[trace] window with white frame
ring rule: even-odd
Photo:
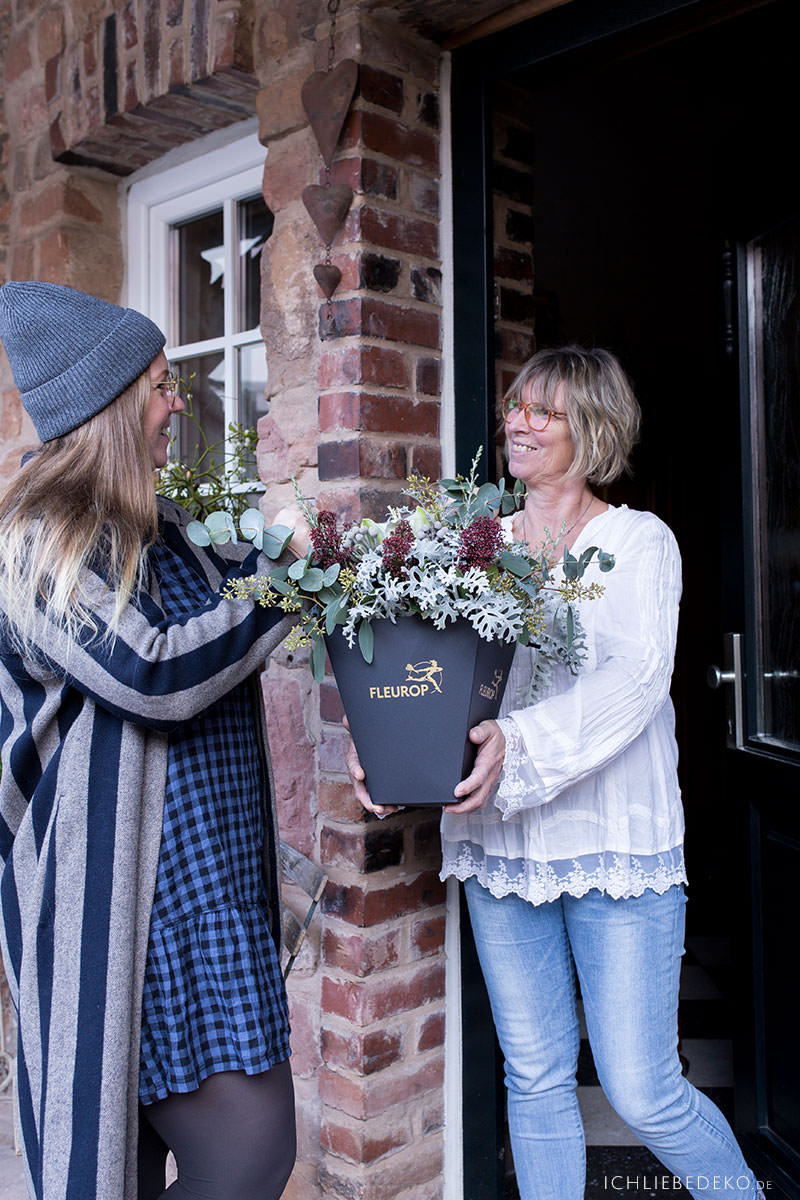
[[[254,133],[185,161],[134,179],[128,189],[128,304],[147,313],[167,334],[166,354],[175,373],[190,386],[193,411],[209,444],[223,446],[231,421],[252,429],[267,410],[265,395],[267,376],[266,354],[259,327],[261,251],[272,230],[273,216],[260,194],[265,151]],[[176,452],[181,461],[192,462],[200,438],[191,421],[175,421]]]

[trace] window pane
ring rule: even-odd
[[[224,443],[226,428],[224,405],[224,357],[220,353],[185,360],[174,365],[176,373],[185,385],[181,392],[185,400],[187,391],[191,392],[191,400],[187,405],[187,411],[193,415],[173,418],[177,432],[175,453],[179,460],[193,466],[203,453],[207,445],[213,449],[203,464],[211,466],[215,463],[218,467],[224,460]],[[205,439],[201,436],[198,424],[202,429]]]
[[[236,319],[236,332],[257,328],[260,318],[260,277],[261,251],[272,231],[274,220],[273,215],[260,196],[249,200],[242,201],[237,205],[238,267],[239,292]]]
[[[265,396],[267,377],[266,352],[262,342],[239,348],[239,421],[247,428],[255,428],[259,418],[268,412],[269,406]]]
[[[176,341],[181,345],[224,335],[224,256],[222,211],[219,210],[175,226],[172,234],[176,252],[178,335]]]
[[[759,735],[784,744],[800,745],[800,624],[796,617],[800,586],[800,458],[796,452],[800,441],[800,316],[797,299],[800,282],[800,217],[754,240],[749,246],[752,439],[756,560],[754,605],[758,659],[755,679],[748,679],[748,687],[755,685]]]

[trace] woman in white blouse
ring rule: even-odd
[[[583,1200],[585,1182],[585,1143],[576,1094],[579,1029],[575,981],[578,977],[593,1056],[605,1094],[628,1125],[694,1197],[726,1195],[753,1200],[761,1194],[723,1115],[683,1077],[677,1050],[677,1013],[686,883],[673,709],[669,696],[681,585],[679,549],[671,532],[654,514],[610,506],[591,490],[621,475],[639,430],[639,407],[619,362],[605,351],[570,347],[540,351],[523,367],[503,402],[509,470],[527,486],[524,509],[506,522],[510,536],[536,549],[552,536],[554,564],[567,544],[576,555],[592,544],[616,556],[616,568],[602,577],[605,594],[579,608],[588,654],[578,676],[559,668],[539,695],[530,697],[533,649],[518,647],[499,721],[486,721],[470,732],[479,750],[473,773],[454,789],[458,801],[442,814],[443,878],[453,875],[464,881],[478,951],[504,1056],[514,1163],[521,1200]],[[350,764],[358,796],[365,807],[380,814],[389,810],[370,803],[356,759]]]

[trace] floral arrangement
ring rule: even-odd
[[[586,651],[573,603],[599,596],[604,589],[598,582],[582,583],[582,577],[595,555],[601,573],[613,568],[614,557],[593,546],[576,557],[565,547],[560,558],[564,577],[556,583],[550,565],[560,534],[533,553],[526,543],[509,539],[499,519],[523,505],[525,489],[519,480],[509,492],[504,482],[477,484],[478,452],[467,475],[437,482],[412,474],[405,492],[412,503],[390,509],[383,523],[366,519],[341,527],[334,512],[313,510],[298,494],[298,502],[311,528],[311,545],[305,556],[262,575],[228,581],[225,594],[233,598],[249,597],[266,606],[275,605],[300,617],[290,645],[309,645],[314,678],[322,680],[325,661],[324,637],[339,627],[351,647],[357,643],[366,662],[373,661],[373,621],[417,615],[440,629],[459,618],[466,619],[483,639],[536,645],[537,673],[542,680],[558,662],[576,672]],[[275,560],[290,542],[293,532],[280,525],[267,528],[261,511],[250,508],[239,520],[239,533]],[[213,513],[204,523],[192,522],[186,532],[198,545],[236,539],[235,523],[228,513]]]

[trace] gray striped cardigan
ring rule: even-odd
[[[43,612],[36,634],[37,660],[14,654],[0,628],[0,852],[3,953],[12,994],[19,1013],[18,1089],[21,1134],[31,1196],[41,1200],[135,1200],[140,1011],[147,942],[161,836],[169,730],[197,715],[237,683],[254,674],[291,627],[278,611],[215,596],[187,620],[165,622],[154,583],[124,613],[111,649],[88,639],[64,649]],[[199,549],[183,533],[188,517],[177,505],[159,499],[161,535],[217,590],[229,569],[256,571],[258,555],[249,544]],[[265,863],[277,934],[276,820],[273,802]],[[110,616],[111,598],[98,578],[96,614],[101,629]],[[265,731],[266,777],[273,791]],[[256,699],[254,713],[263,726],[263,705]]]

